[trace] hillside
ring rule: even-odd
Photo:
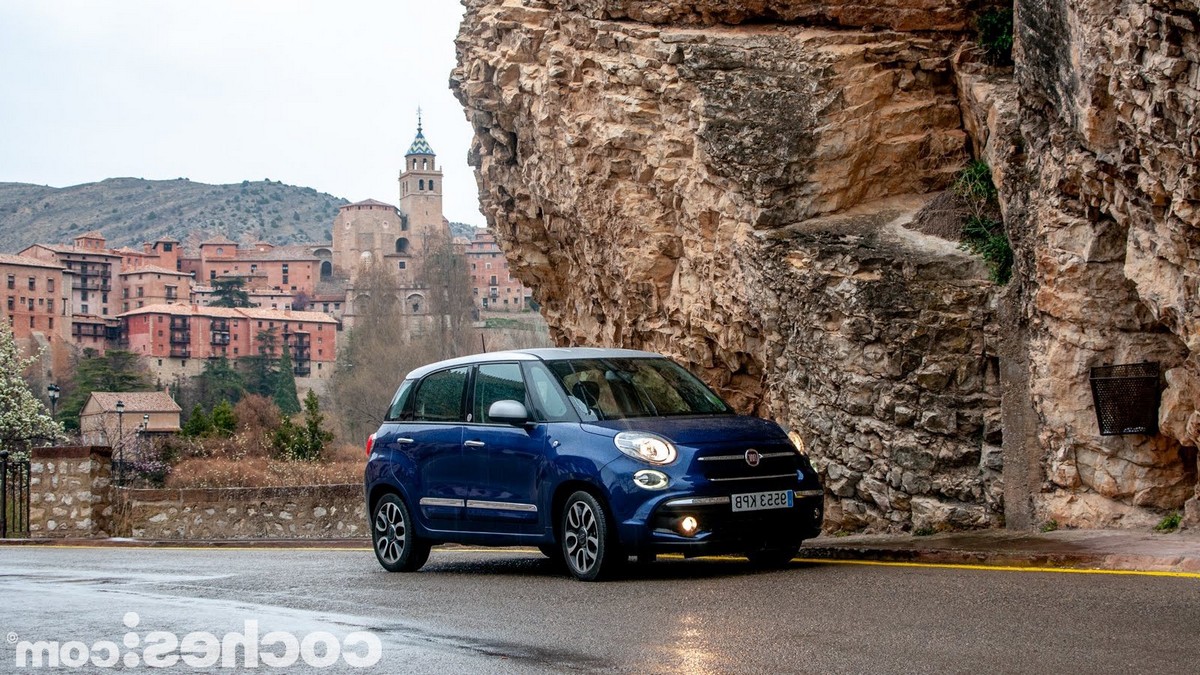
[[[15,252],[35,242],[66,243],[78,234],[92,230],[104,232],[111,246],[136,245],[166,235],[187,242],[189,237],[206,238],[219,233],[240,241],[265,240],[276,244],[327,241],[338,207],[348,201],[304,187],[291,186],[271,181],[246,181],[240,184],[210,185],[182,179],[159,181],[130,178],[114,178],[99,182],[61,188],[15,183],[0,183],[0,252]]]

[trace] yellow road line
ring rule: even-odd
[[[819,565],[855,565],[859,566],[1018,572],[1136,576],[1200,579],[1200,572],[1184,572],[1141,570],[1115,570],[1080,568],[1028,567],[1005,565],[903,562],[806,558],[795,558],[792,562]],[[320,547],[274,546],[143,546],[134,547],[115,545],[51,545],[20,546],[11,548],[45,549],[91,549],[108,550],[126,548],[137,548],[141,550],[185,551],[306,551],[329,552],[372,552],[371,547]],[[455,548],[451,549],[434,549],[438,553],[473,553],[530,555],[534,550],[519,550],[500,548]],[[746,558],[738,556],[700,556],[704,560],[728,562],[744,562]],[[684,560],[682,554],[661,554],[660,559]]]
[[[1144,570],[1115,570],[1080,568],[1026,567],[1017,566],[940,563],[892,562],[878,561],[797,558],[792,561],[813,564],[835,564],[869,566],[972,570],[983,571],[1027,572],[1108,575],[1168,577],[1200,579],[1200,573]]]

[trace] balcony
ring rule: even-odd
[[[172,346],[170,350],[170,357],[185,359],[190,358],[190,349],[184,346]]]
[[[185,345],[190,343],[190,332],[176,330],[172,330],[170,336],[170,343],[173,345]]]
[[[294,375],[303,377],[311,374],[311,365],[307,362],[297,362],[293,369]]]
[[[83,279],[73,282],[72,287],[75,290],[81,291],[108,292],[112,290],[111,282],[108,278],[97,280]]]
[[[170,321],[170,329],[174,331],[179,330],[186,331],[190,329],[190,325],[188,317],[172,317]]]
[[[214,333],[221,332],[229,332],[229,323],[228,319],[211,319],[211,329]]]
[[[230,344],[231,340],[230,334],[227,332],[212,332],[211,337],[210,344],[221,346]]]

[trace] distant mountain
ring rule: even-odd
[[[450,222],[449,227],[452,237],[462,237],[472,241],[477,231],[482,229],[469,224],[458,222]]]
[[[310,188],[291,186],[271,181],[245,181],[241,184],[209,185],[184,179],[155,181],[133,178],[114,178],[99,182],[61,188],[15,183],[0,183],[0,252],[16,252],[33,243],[69,243],[74,236],[92,230],[102,231],[111,247],[134,246],[166,235],[186,242],[222,234],[242,243],[263,240],[276,244],[329,241],[331,228],[339,207],[348,201]]]

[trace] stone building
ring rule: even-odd
[[[233,359],[259,355],[265,347],[264,333],[273,333],[276,347],[269,354],[275,357],[281,356],[283,343],[287,343],[299,391],[321,387],[320,383],[332,376],[337,354],[338,321],[323,313],[255,308],[227,308],[177,304],[149,306],[121,314],[122,339],[126,348],[145,358],[152,374],[161,382],[170,382],[179,376],[188,377],[199,375],[206,359],[223,357]]]
[[[123,271],[119,275],[121,291],[121,311],[124,312],[143,307],[159,304],[185,304],[190,302],[192,287],[192,274],[153,265],[145,265]]]
[[[323,265],[331,256],[328,246],[321,244],[290,246],[277,246],[264,242],[258,242],[249,247],[243,247],[223,235],[202,242],[196,256],[184,256],[180,262],[180,270],[194,274],[198,283],[210,283],[215,280],[239,277],[245,280],[247,289],[273,289],[294,294],[312,294],[321,278]]]
[[[36,244],[21,251],[19,255],[32,257],[62,265],[73,273],[71,298],[73,314],[103,317],[115,317],[118,312],[117,298],[120,293],[120,279],[118,275],[121,270],[122,256],[106,247],[106,241],[101,232],[90,232],[75,237],[72,246],[45,244]]]
[[[342,206],[335,222],[333,247],[334,273],[347,277],[344,321],[350,327],[371,290],[365,287],[360,277],[367,268],[373,265],[385,270],[395,281],[395,303],[405,315],[422,315],[428,311],[428,294],[421,281],[426,259],[450,243],[449,223],[443,215],[442,172],[436,162],[436,155],[425,137],[419,120],[416,136],[405,156],[405,164],[399,176],[399,207],[372,200]]]
[[[8,322],[19,345],[32,351],[43,347],[47,349],[45,368],[53,375],[64,374],[69,363],[72,318],[71,295],[71,276],[65,266],[26,256],[0,254],[0,280],[5,298],[0,306],[1,316]]]
[[[473,300],[480,310],[509,312],[530,310],[532,305],[532,291],[515,278],[503,253],[493,234],[486,231],[478,231],[473,239],[464,247]]]
[[[181,408],[166,391],[150,392],[93,392],[85,403],[80,413],[80,432],[84,443],[90,445],[118,447],[154,437],[179,433]],[[122,404],[119,413],[117,404]]]

